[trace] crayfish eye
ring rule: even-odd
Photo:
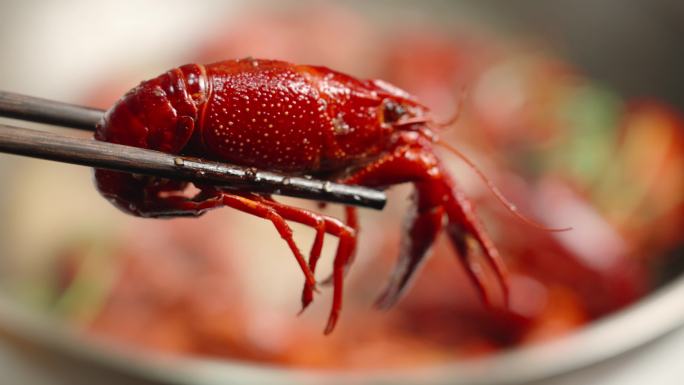
[[[389,124],[397,122],[400,118],[406,114],[406,109],[400,104],[396,102],[386,98],[383,102],[382,113],[382,119],[383,123]]]

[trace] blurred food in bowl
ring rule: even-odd
[[[475,175],[455,159],[450,165],[468,195],[478,203],[483,218],[512,271],[512,303],[510,311],[483,308],[447,246],[440,241],[404,301],[386,313],[371,308],[398,253],[399,207],[404,191],[394,193],[391,208],[382,214],[368,213],[362,218],[359,257],[349,276],[340,328],[325,338],[320,327],[326,305],[323,295],[307,313],[295,318],[299,283],[294,266],[275,231],[239,213],[222,210],[195,220],[151,221],[125,217],[104,204],[105,217],[116,216],[116,224],[103,231],[63,240],[48,259],[45,293],[32,301],[92,334],[119,344],[166,353],[220,357],[293,366],[363,368],[419,366],[478,356],[558,337],[632,303],[657,286],[667,253],[680,245],[684,203],[684,130],[680,114],[657,100],[627,101],[592,81],[536,43],[508,40],[493,34],[407,20],[400,27],[374,23],[359,11],[327,3],[309,8],[305,19],[298,9],[256,10],[220,28],[188,55],[189,61],[205,62],[248,55],[325,65],[357,75],[385,79],[411,92],[447,119],[463,99],[463,111],[457,124],[439,133],[474,158],[523,213],[530,213],[549,226],[573,226],[572,232],[546,232],[520,224],[495,201]],[[89,102],[106,108],[129,87],[121,73],[112,83],[95,86]],[[307,249],[311,231],[296,226],[300,248]],[[23,191],[16,202],[36,200],[35,193]]]

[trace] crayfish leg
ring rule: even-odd
[[[271,221],[274,226],[280,235],[286,242],[305,276],[307,286],[314,288],[316,284],[316,280],[305,259],[296,244],[293,238],[293,231],[281,214],[264,200],[258,198],[258,196],[249,193],[244,195],[232,194],[221,192],[220,197],[221,201],[224,205]]]
[[[352,229],[357,233],[359,232],[358,216],[356,207],[350,206],[345,206],[345,215],[346,219],[345,221],[346,225]],[[345,276],[350,267],[354,260],[356,255],[356,248],[350,257],[345,268]],[[333,278],[332,274],[321,282],[322,285],[328,285],[332,284]]]
[[[308,210],[287,205],[268,199],[261,198],[262,203],[268,206],[285,219],[312,227],[316,229],[316,233],[309,261],[309,268],[314,272],[321,253],[324,233],[338,237],[339,241],[333,264],[332,280],[333,284],[333,303],[325,331],[326,335],[332,332],[336,324],[342,307],[344,274],[352,259],[356,248],[356,233],[355,229],[335,218],[312,212]],[[302,312],[310,304],[313,297],[312,287],[305,286],[302,295]],[[356,226],[355,210],[347,211],[348,223]]]
[[[346,226],[350,228],[354,233],[358,234],[359,228],[358,220],[358,216],[356,207],[350,206],[345,206],[345,213],[346,221],[345,219]],[[356,247],[354,247],[352,253],[349,257],[344,269],[345,276],[354,260],[356,255]],[[315,275],[315,269],[317,260],[320,255],[320,250],[314,259],[313,249],[312,247],[312,252],[310,260],[310,267]],[[333,283],[333,273],[321,282],[322,285],[329,285]],[[317,245],[314,243],[314,247]],[[318,238],[318,232],[317,235]]]
[[[316,284],[315,278],[305,259],[293,239],[293,232],[283,217],[267,204],[265,200],[254,194],[231,194],[208,187],[201,187],[201,191],[191,198],[183,194],[188,183],[164,180],[157,178],[137,178],[130,174],[116,172],[105,170],[96,170],[96,184],[102,195],[122,210],[137,216],[153,218],[187,216],[199,216],[211,209],[227,206],[271,221],[292,252],[306,279],[306,286],[313,290]]]

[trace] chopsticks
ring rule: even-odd
[[[94,131],[96,125],[104,113],[103,110],[23,95],[2,91],[0,91],[0,116],[16,119],[34,122],[79,129],[83,130]]]
[[[358,186],[352,186],[297,176],[292,176],[240,166],[233,165],[99,141],[72,137],[0,123],[0,152],[87,166],[215,185],[227,189],[268,193],[378,209],[382,209],[387,201],[384,192]],[[0,117],[5,117],[93,131],[103,112],[100,110],[0,91]]]

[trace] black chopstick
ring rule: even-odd
[[[157,176],[219,186],[226,189],[271,193],[302,198],[382,209],[386,201],[385,193],[376,190],[311,179],[304,177],[297,177],[189,157],[168,154],[160,152],[88,139],[75,138],[41,131],[0,124],[0,152],[112,170]]]
[[[23,95],[4,91],[0,91],[0,116],[29,121],[73,128],[85,130],[94,131],[95,126],[102,116],[104,112],[103,110]]]
[[[381,191],[358,186],[351,186],[303,177],[297,177],[245,167],[158,152],[139,148],[65,136],[3,124],[0,124],[0,152],[8,153],[81,165],[216,185],[226,189],[267,193],[380,209],[385,206],[386,195]],[[0,91],[0,117],[4,117],[93,131],[104,111],[86,107]]]

